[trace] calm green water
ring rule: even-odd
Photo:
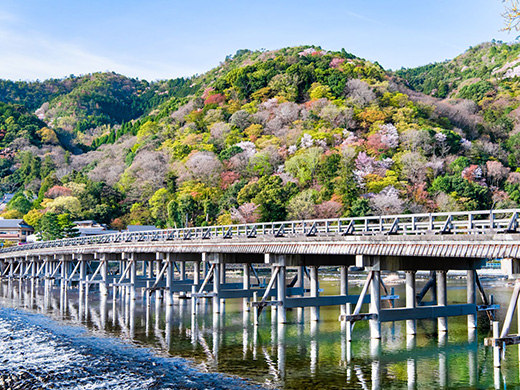
[[[354,330],[352,343],[345,343],[345,333],[338,319],[339,307],[321,308],[321,322],[311,324],[308,309],[288,311],[289,324],[279,325],[273,321],[270,307],[263,312],[258,327],[252,326],[252,314],[242,312],[242,300],[227,300],[224,313],[213,315],[211,301],[201,300],[198,317],[192,317],[190,300],[178,299],[170,309],[161,301],[153,300],[149,306],[142,298],[132,302],[106,300],[101,302],[98,294],[90,292],[88,306],[78,295],[78,290],[72,289],[64,296],[58,287],[53,287],[50,293],[45,293],[45,288],[24,283],[12,282],[10,287],[5,281],[0,290],[0,306],[17,307],[44,314],[67,323],[77,323],[85,325],[96,335],[120,337],[138,345],[154,349],[159,354],[165,356],[178,356],[191,359],[202,369],[227,373],[251,379],[268,387],[288,389],[364,389],[511,388],[520,387],[520,376],[518,346],[508,346],[503,367],[497,372],[493,367],[493,350],[483,346],[483,338],[490,336],[488,319],[485,313],[479,313],[479,327],[476,333],[468,334],[466,317],[453,317],[449,319],[449,331],[446,337],[438,337],[435,320],[418,321],[418,336],[407,339],[405,322],[386,323],[382,325],[383,339],[379,342],[370,340],[368,322],[358,322]],[[484,281],[485,290],[494,295],[496,302],[502,305],[497,317],[503,320],[512,289],[502,280]],[[449,279],[448,303],[462,303],[466,301],[465,280]],[[319,282],[324,291],[322,295],[339,294],[338,281],[328,274]],[[404,284],[398,283],[391,286],[401,298],[395,306],[404,306]],[[352,282],[348,289],[353,295],[361,290],[360,284]],[[427,280],[418,280],[419,291]]]

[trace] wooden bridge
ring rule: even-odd
[[[319,320],[320,306],[342,306],[340,320],[346,322],[347,336],[349,340],[354,321],[369,320],[372,339],[381,338],[381,322],[407,320],[407,334],[416,334],[416,319],[437,318],[439,332],[447,332],[447,316],[468,316],[468,328],[477,328],[477,311],[487,311],[490,316],[496,307],[483,290],[476,271],[490,259],[500,258],[510,274],[519,273],[520,245],[519,219],[520,209],[446,213],[399,215],[265,223],[172,229],[65,239],[10,247],[0,250],[0,277],[11,279],[45,281],[46,287],[59,283],[62,289],[79,286],[80,291],[88,297],[89,290],[99,290],[102,296],[134,300],[139,293],[165,299],[165,305],[173,305],[174,294],[191,299],[193,316],[197,314],[197,302],[201,299],[212,299],[214,313],[220,313],[224,299],[243,299],[245,311],[253,310],[255,324],[262,309],[269,306],[276,310],[278,323],[286,323],[286,309],[310,307],[311,321]],[[381,271],[406,271],[406,294],[404,307],[381,308],[381,301],[395,302],[399,297],[387,292],[381,278]],[[448,304],[446,272],[450,270],[467,270],[467,304]],[[338,267],[340,275],[340,295],[320,296],[319,267]],[[358,295],[349,294],[349,273],[353,270],[368,270],[362,292]],[[416,291],[416,272],[420,270],[430,271],[430,279],[421,292]],[[241,283],[230,283],[228,272],[230,268],[241,270]],[[263,284],[256,273],[259,268],[267,268],[271,271],[268,283]],[[368,312],[361,312],[364,303],[370,303]],[[429,290],[431,299],[428,303],[423,300]],[[481,302],[477,302],[477,291],[480,292]]]

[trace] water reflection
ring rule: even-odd
[[[113,335],[175,355],[189,358],[211,370],[216,370],[251,378],[267,385],[286,389],[309,388],[383,389],[389,386],[398,389],[478,387],[503,388],[506,382],[511,388],[519,384],[518,349],[510,347],[505,354],[512,356],[501,369],[493,370],[490,352],[483,345],[482,340],[486,333],[478,334],[475,328],[468,332],[466,317],[449,318],[449,332],[436,333],[437,321],[417,321],[417,335],[406,335],[406,322],[382,324],[382,340],[370,339],[368,323],[357,323],[351,342],[347,341],[347,325],[337,321],[340,308],[320,308],[321,322],[311,321],[310,311],[301,309],[287,310],[288,324],[278,324],[276,310],[265,310],[260,317],[258,325],[254,325],[252,312],[242,310],[243,300],[220,302],[220,313],[214,313],[212,299],[200,298],[195,308],[185,296],[176,298],[171,302],[163,296],[142,294],[138,289],[135,300],[127,287],[119,288],[118,297],[101,295],[92,288],[67,288],[50,280],[31,279],[26,281],[10,280],[0,285],[0,299],[3,306],[20,307],[49,315],[57,319],[84,324],[94,332]],[[449,290],[450,300],[456,300],[459,293],[463,295],[465,290]],[[497,291],[494,295],[506,301],[508,296]]]

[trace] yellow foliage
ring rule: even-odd
[[[233,100],[230,100],[228,105],[227,107],[227,111],[232,114],[240,110],[242,105],[241,104],[239,100],[231,99]]]
[[[42,208],[46,208],[50,202],[51,203],[53,200],[54,199],[44,198],[40,204],[40,205]]]
[[[5,212],[1,214],[2,218],[7,219],[20,219],[23,217],[23,213],[17,210],[13,209]]]
[[[277,100],[279,104],[290,101],[284,96],[282,95],[276,95],[275,97]]]
[[[384,122],[387,116],[384,112],[377,108],[371,107],[364,109],[361,113],[357,114],[359,118],[362,122],[363,127],[368,127],[372,124],[376,122]]]
[[[273,135],[262,135],[255,143],[256,147],[261,150],[269,146],[274,146],[278,149],[281,145],[280,139]]]
[[[230,212],[227,211],[218,216],[216,221],[217,225],[229,225],[233,224]]]
[[[43,215],[40,211],[36,210],[30,210],[28,213],[23,216],[23,220],[31,226],[33,226],[34,227],[41,218]]]
[[[332,98],[332,96],[330,93],[330,87],[323,85],[319,83],[313,83],[309,91],[309,96],[310,96],[312,100],[317,100],[323,98]]]
[[[366,183],[366,187],[369,192],[380,193],[385,187],[392,186],[398,189],[403,188],[403,183],[398,180],[397,172],[388,169],[384,178],[378,175],[370,174],[365,176]]]
[[[204,135],[202,134],[188,134],[186,137],[180,140],[180,143],[183,145],[191,146],[199,144],[203,141],[204,137]]]
[[[142,125],[141,125],[137,134],[137,138],[138,142],[140,142],[145,138],[146,138],[151,135],[155,134],[159,131],[159,127],[155,122],[149,121]]]
[[[77,216],[81,211],[81,204],[78,198],[71,196],[60,196],[48,203],[47,206],[48,211],[58,213],[68,213],[73,216]]]
[[[43,143],[51,144],[55,144],[55,145],[59,144],[59,141],[56,134],[53,130],[46,127],[44,127],[37,131],[37,133],[41,138]]]
[[[195,201],[199,201],[213,199],[217,199],[221,192],[218,188],[214,187],[209,187],[203,183],[192,181],[185,181],[182,185],[178,193],[178,197],[182,197],[184,195],[190,195]]]
[[[269,87],[265,87],[258,90],[251,94],[251,98],[254,100],[258,100],[264,102],[269,99],[272,95],[272,89]]]
[[[256,141],[261,135],[263,130],[263,129],[262,125],[258,124],[252,124],[244,130],[245,134],[249,137],[252,142]]]
[[[242,105],[241,109],[245,111],[249,114],[254,114],[258,112],[258,109],[257,102],[253,101],[252,102]]]
[[[69,182],[64,185],[64,186],[72,190],[72,194],[77,197],[81,195],[85,190],[86,186],[87,185],[83,183]]]

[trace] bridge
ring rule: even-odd
[[[468,316],[468,329],[477,328],[477,311],[486,311],[491,319],[497,307],[483,289],[476,271],[485,265],[487,259],[501,258],[506,271],[512,275],[520,272],[520,209],[463,212],[396,215],[183,228],[73,238],[8,247],[0,250],[0,276],[9,280],[44,281],[46,288],[58,283],[63,290],[78,286],[82,295],[88,298],[89,291],[98,290],[103,297],[112,294],[113,299],[135,300],[140,292],[147,298],[165,299],[165,305],[173,305],[175,295],[191,300],[192,314],[197,315],[198,300],[211,299],[214,313],[220,313],[224,299],[243,299],[245,312],[252,310],[255,323],[264,308],[271,307],[279,323],[287,323],[286,309],[310,307],[310,321],[318,321],[321,306],[341,306],[340,321],[346,324],[347,339],[351,341],[353,325],[356,321],[369,320],[371,338],[381,339],[381,322],[406,321],[407,334],[415,335],[417,319],[437,319],[439,332],[447,332],[448,316]],[[463,270],[467,272],[467,304],[448,304],[446,272],[450,270]],[[381,277],[381,271],[406,271],[406,294],[404,307],[393,307],[399,297],[388,291]],[[319,267],[335,267],[340,273],[340,295],[320,295]],[[361,293],[356,295],[349,294],[349,272],[362,269],[368,271]],[[430,271],[430,277],[422,291],[416,291],[416,271]],[[263,283],[257,272],[259,268],[269,270],[268,283]],[[230,282],[229,273],[239,269],[241,282]],[[369,306],[368,312],[360,312],[367,302]],[[384,300],[389,302],[388,308],[381,307]],[[428,291],[431,301],[425,301]],[[481,301],[477,302],[477,291]]]

